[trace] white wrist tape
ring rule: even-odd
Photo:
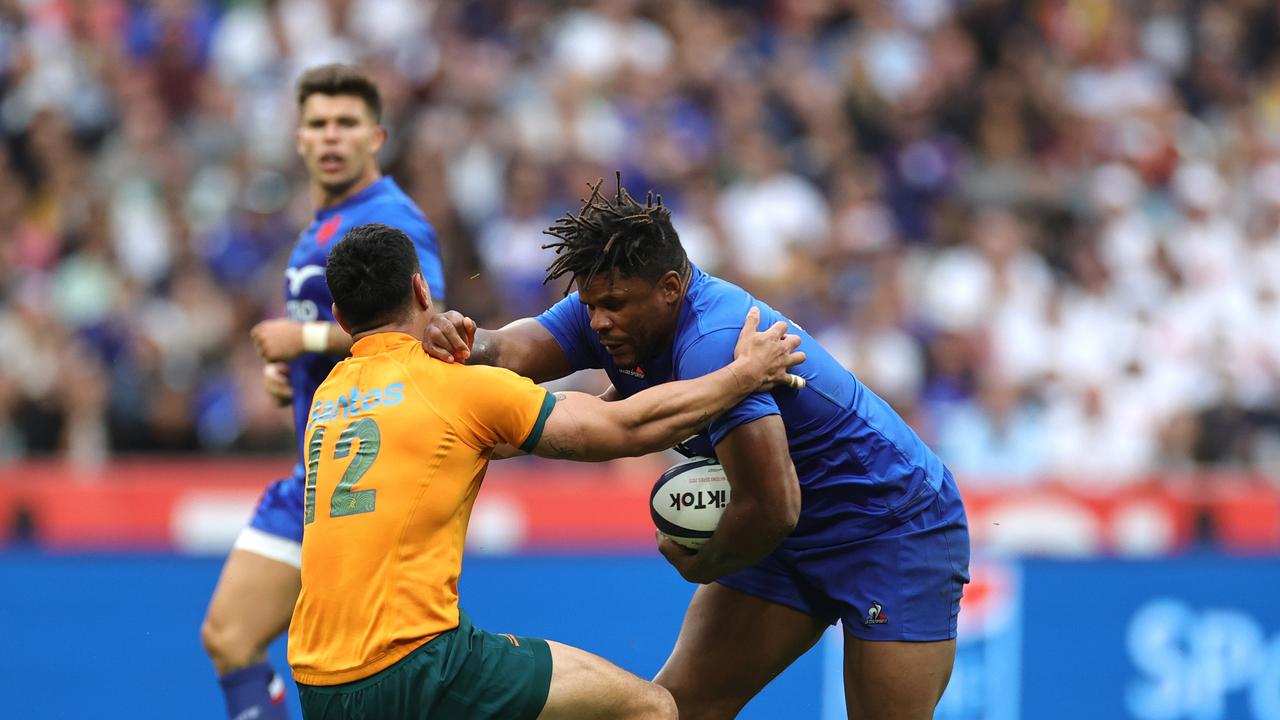
[[[329,323],[321,321],[312,321],[303,323],[302,332],[302,342],[304,350],[311,353],[328,353]]]

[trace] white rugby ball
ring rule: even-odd
[[[651,516],[659,532],[679,544],[692,549],[700,548],[713,534],[730,499],[730,486],[722,466],[713,458],[693,458],[673,466],[661,475],[653,487],[650,503]]]

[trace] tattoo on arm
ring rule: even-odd
[[[578,453],[572,448],[549,439],[547,442],[548,447],[553,457],[560,459],[572,460],[579,457]]]
[[[548,438],[546,442],[549,449],[556,458],[572,460],[578,458],[579,454],[571,447],[565,443],[557,443],[554,439]],[[557,392],[553,394],[557,403],[565,401],[567,396],[566,392]]]

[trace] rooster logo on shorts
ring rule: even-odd
[[[863,621],[864,625],[884,624],[888,623],[889,619],[884,613],[882,606],[879,602],[873,601],[871,607],[867,610],[867,614]]]

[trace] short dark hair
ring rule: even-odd
[[[329,254],[326,266],[326,282],[335,303],[353,334],[403,318],[412,300],[412,276],[421,271],[414,246],[405,233],[397,228],[375,223],[352,227]]]
[[[379,91],[375,83],[359,68],[355,66],[335,63],[314,67],[304,72],[297,82],[296,93],[298,106],[300,110],[309,96],[316,94],[359,97],[364,101],[376,123],[381,121],[381,100]]]
[[[598,273],[610,274],[615,268],[622,277],[637,277],[653,282],[671,270],[682,272],[687,268],[688,259],[671,221],[671,213],[662,203],[661,197],[649,192],[643,205],[634,200],[622,185],[619,172],[615,195],[611,200],[600,193],[601,180],[591,186],[591,193],[577,214],[567,213],[544,233],[559,240],[542,247],[555,249],[556,257],[549,267],[544,283],[565,275],[571,276],[566,295],[576,279],[586,287]]]

